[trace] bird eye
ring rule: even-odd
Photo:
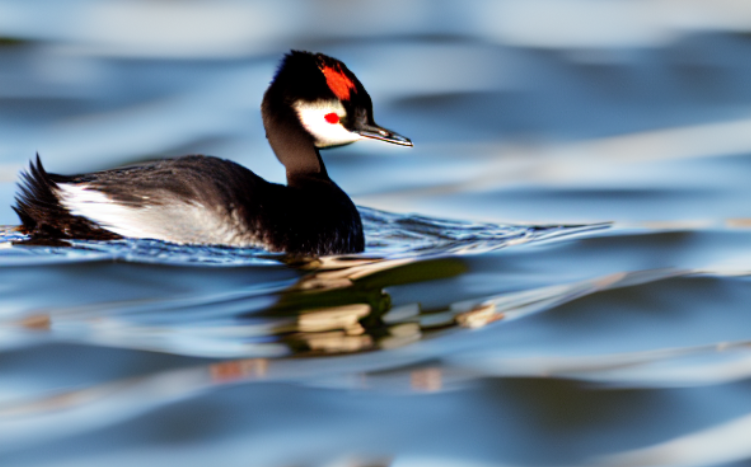
[[[324,116],[325,119],[328,123],[333,124],[339,123],[339,117],[337,113],[331,112],[333,113],[329,113]]]

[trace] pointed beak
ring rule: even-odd
[[[394,132],[373,124],[364,124],[355,131],[363,137],[378,140],[399,145],[412,147],[413,145],[410,139],[400,135]]]

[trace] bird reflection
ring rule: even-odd
[[[466,264],[460,258],[404,259],[369,258],[360,256],[318,258],[307,260],[294,259],[289,269],[300,274],[294,282],[286,284],[274,291],[249,289],[206,298],[165,297],[159,300],[134,299],[98,302],[90,305],[65,308],[38,308],[12,322],[21,337],[39,339],[47,338],[206,357],[225,358],[334,355],[400,347],[421,340],[429,333],[461,326],[474,327],[494,320],[492,313],[476,312],[474,304],[463,304],[458,308],[449,307],[437,310],[424,310],[420,303],[393,303],[388,288],[456,277],[466,273]],[[237,282],[237,275],[226,275]],[[198,272],[188,280],[199,278]]]
[[[312,259],[307,263],[295,264],[303,270],[310,270],[299,281],[281,294],[278,303],[261,313],[253,313],[253,319],[261,316],[273,319],[290,318],[276,329],[279,340],[288,346],[295,355],[315,355],[348,353],[380,349],[394,348],[412,343],[422,338],[426,328],[421,324],[419,304],[394,307],[386,287],[454,277],[466,271],[462,261],[452,258],[445,258],[418,262],[408,259],[387,260],[375,258],[361,258],[334,257]]]

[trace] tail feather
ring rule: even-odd
[[[54,192],[57,188],[57,184],[51,180],[43,166],[40,158],[37,153],[36,160],[31,162],[28,170],[21,173],[21,179],[18,185],[19,193],[16,197],[16,204],[13,208],[18,215],[22,223],[23,229],[30,233],[35,231],[45,224],[45,220],[51,217],[59,217],[60,211],[64,210]]]
[[[96,239],[103,240],[121,238],[121,237],[100,227],[84,217],[72,215],[68,209],[62,205],[58,196],[59,188],[58,183],[71,182],[69,177],[48,173],[44,168],[38,153],[35,161],[31,162],[28,169],[22,173],[18,184],[19,192],[15,199],[16,204],[13,208],[21,220],[22,225],[20,230],[35,238],[56,239]]]

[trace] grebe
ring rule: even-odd
[[[318,149],[348,144],[366,138],[412,147],[409,139],[378,126],[373,119],[371,98],[355,75],[341,62],[329,56],[293,50],[284,57],[263,99],[261,110],[267,138],[276,156],[286,169],[287,185],[270,183],[234,162],[208,156],[193,155],[93,173],[65,176],[46,172],[38,156],[22,176],[14,209],[21,219],[21,231],[30,235],[32,241],[79,239],[107,240],[125,238],[148,238],[183,244],[209,244],[245,247],[256,246],[272,251],[301,255],[324,255],[362,252],[365,246],[361,219],[353,201],[329,178]]]

